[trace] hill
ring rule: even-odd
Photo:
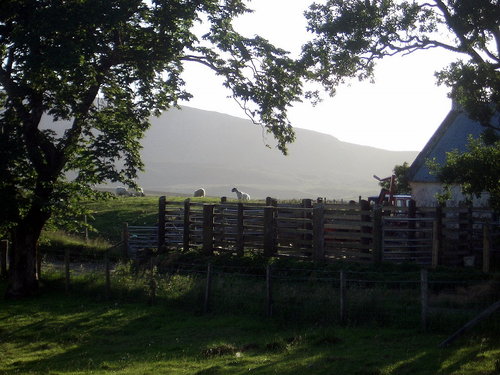
[[[186,107],[173,109],[152,120],[152,126],[141,143],[144,148],[141,153],[146,166],[145,172],[140,174],[138,182],[147,191],[189,193],[202,186],[210,196],[234,196],[230,189],[235,186],[256,198],[271,196],[282,199],[326,197],[330,199],[356,199],[360,195],[364,196],[377,194],[379,190],[377,182],[371,175],[390,176],[393,167],[406,161],[411,163],[418,152],[396,152],[342,142],[332,136],[312,131],[296,128],[297,140],[289,148],[289,156],[283,156],[274,146],[272,136],[264,134],[261,127],[248,120],[223,114]],[[272,148],[265,147],[268,142]]]

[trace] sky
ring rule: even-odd
[[[451,108],[451,101],[447,96],[448,88],[444,86],[437,86],[434,72],[444,67],[457,58],[451,54],[436,49],[418,52],[407,56],[387,58],[377,63],[375,74],[375,83],[354,81],[337,89],[337,94],[331,99],[325,92],[323,102],[315,106],[308,102],[298,103],[289,111],[289,119],[294,127],[312,130],[331,135],[342,141],[390,150],[421,151]],[[291,52],[292,56],[299,53],[301,44],[312,36],[306,32],[306,21],[302,14],[312,0],[251,0],[248,6],[256,12],[239,18],[235,24],[235,29],[243,35],[252,37],[257,34],[266,38],[274,44]],[[224,113],[245,118],[244,114],[234,100],[229,98],[230,92],[222,86],[222,80],[205,67],[191,62],[186,67],[183,77],[187,84],[185,88],[195,96],[187,103],[180,103],[196,108]]]

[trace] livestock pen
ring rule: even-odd
[[[189,198],[183,202],[167,200],[165,196],[159,198],[158,226],[149,229],[141,227],[129,228],[125,238],[132,258],[138,249],[137,241],[148,238],[141,246],[158,248],[162,251],[182,251],[197,250],[206,255],[228,253],[242,255],[247,252],[259,253],[265,256],[298,258],[334,261],[417,263],[426,266],[450,265],[454,266],[461,265],[481,267],[485,271],[498,264],[500,253],[500,224],[493,211],[483,208],[461,207],[445,207],[423,208],[410,204],[408,208],[385,206],[371,206],[365,201],[341,204],[318,200],[305,199],[298,203],[280,202],[269,197],[265,203],[229,202],[224,199],[219,203],[192,202]]]

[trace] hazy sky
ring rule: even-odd
[[[330,134],[343,141],[392,150],[421,150],[451,108],[451,100],[447,97],[448,87],[437,87],[433,73],[455,59],[453,55],[435,50],[423,51],[404,57],[392,57],[378,63],[375,74],[375,84],[354,81],[350,86],[340,86],[334,99],[324,94],[324,101],[315,107],[307,102],[297,104],[288,114],[293,126]],[[248,4],[256,13],[242,17],[236,24],[236,29],[246,36],[261,35],[276,45],[297,54],[301,45],[308,37],[303,12],[311,0],[253,0]],[[188,64],[184,76],[188,90],[195,96],[187,105],[197,108],[215,111],[243,117],[243,112],[233,100],[226,97],[231,93],[223,88],[220,79],[211,73],[208,68],[195,64]]]

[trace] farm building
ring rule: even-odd
[[[410,167],[408,176],[413,196],[418,207],[432,207],[437,206],[436,194],[443,192],[443,186],[438,180],[436,176],[431,174],[425,161],[434,159],[441,165],[446,161],[446,153],[453,150],[466,151],[469,136],[471,135],[475,138],[479,137],[485,128],[478,122],[471,119],[458,105],[454,104],[451,110],[436,131],[422,150],[418,155]],[[459,186],[453,186],[451,190],[452,195],[451,199],[446,202],[447,206],[457,206],[466,201],[466,197],[462,194]],[[488,199],[488,194],[484,193],[479,199],[474,198],[473,205],[477,207],[486,206]],[[493,119],[493,123],[500,125],[500,114],[497,113]]]

